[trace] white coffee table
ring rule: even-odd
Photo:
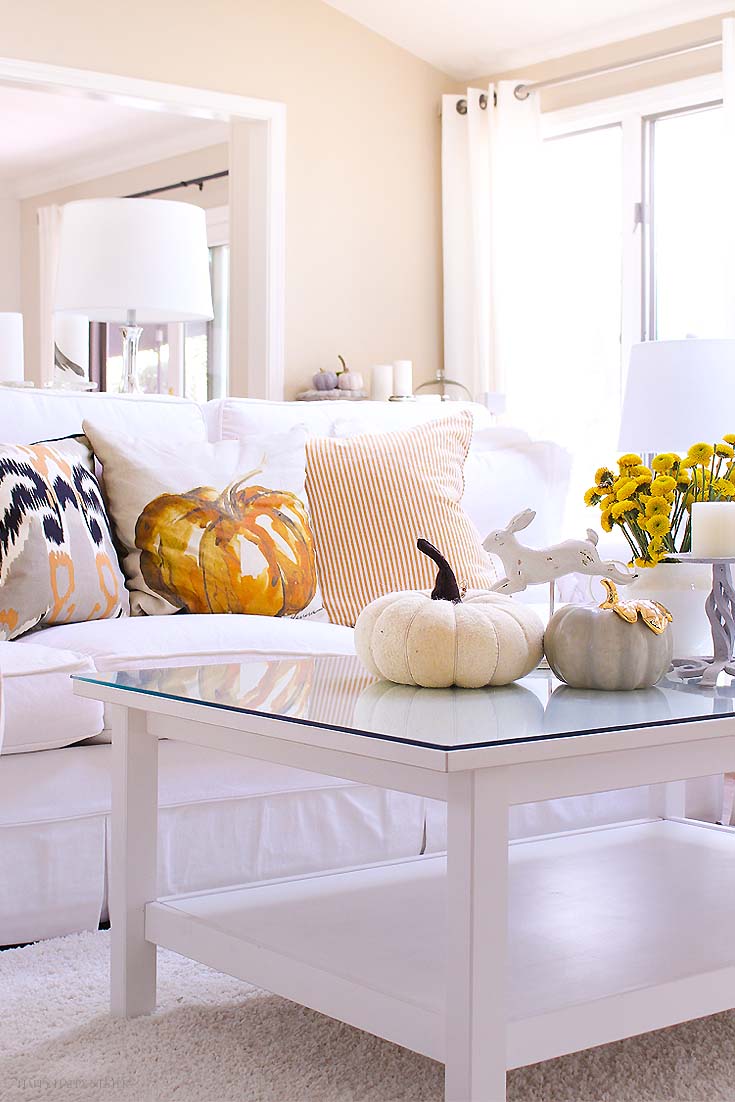
[[[505,1098],[505,1070],[735,1007],[735,830],[685,819],[682,779],[735,770],[735,702],[731,695],[669,687],[632,694],[576,693],[540,674],[505,690],[412,690],[371,683],[356,659],[259,657],[241,666],[115,673],[76,678],[75,692],[113,705],[112,918],[112,1010],[125,1017],[149,1013],[156,1000],[157,944],[445,1063],[447,1099],[497,1102]],[[448,854],[167,898],[156,898],[157,743],[163,737],[448,802]],[[649,819],[508,844],[508,808],[515,804],[653,783],[661,800]]]

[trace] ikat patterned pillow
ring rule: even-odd
[[[122,616],[129,612],[128,599],[99,485],[95,477],[93,454],[85,438],[72,438],[29,445],[0,445],[0,640],[14,639],[37,627]]]

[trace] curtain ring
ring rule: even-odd
[[[457,101],[456,106],[456,111],[461,115],[466,115],[468,110],[467,103],[466,99],[462,98]]]
[[[482,93],[479,97],[479,105],[482,110],[486,110],[488,102],[488,98],[486,94]]]

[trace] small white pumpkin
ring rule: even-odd
[[[538,665],[543,653],[543,623],[530,608],[497,593],[476,591],[462,598],[452,569],[438,550],[425,540],[419,539],[416,547],[438,564],[437,582],[431,594],[413,591],[392,593],[375,600],[362,611],[355,626],[355,645],[358,656],[374,675],[399,684],[444,688],[454,685],[469,688],[504,685],[523,677]]]
[[[362,374],[350,370],[343,357],[339,354],[338,358],[341,364],[342,369],[337,376],[337,386],[340,390],[355,391],[362,390],[364,386],[364,382]]]

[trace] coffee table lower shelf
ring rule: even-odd
[[[735,1004],[735,831],[684,820],[655,820],[513,843],[509,848],[509,997],[508,1068],[516,1067],[727,1009]],[[444,996],[447,947],[446,859],[440,855],[358,869],[172,898],[151,903],[145,908],[147,940],[436,1059],[445,1059]]]

